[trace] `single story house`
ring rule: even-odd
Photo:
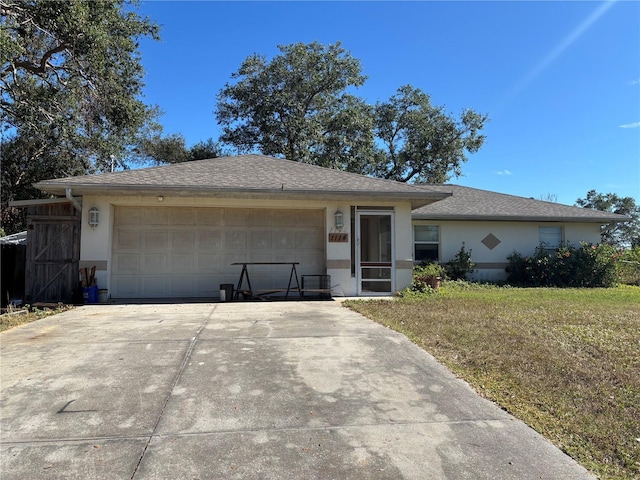
[[[95,266],[98,288],[107,289],[112,299],[138,298],[217,297],[220,284],[238,284],[245,263],[254,291],[275,290],[289,286],[294,262],[297,275],[309,281],[320,275],[330,275],[330,286],[333,296],[388,295],[411,284],[412,266],[427,257],[446,263],[459,250],[462,242],[473,251],[479,278],[501,278],[507,257],[513,250],[531,251],[541,242],[598,242],[600,225],[626,219],[622,216],[451,185],[412,185],[364,176],[271,157],[254,154],[219,158],[141,169],[41,181],[35,186],[52,195],[64,196],[81,211],[80,268]]]

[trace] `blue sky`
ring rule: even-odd
[[[256,52],[270,58],[279,53],[277,45],[317,41],[324,44],[339,42],[360,61],[368,82],[355,93],[372,103],[387,100],[401,85],[410,84],[430,94],[433,105],[442,105],[455,116],[467,107],[489,115],[486,144],[463,165],[463,175],[451,183],[539,199],[553,194],[559,203],[572,204],[590,190],[640,198],[640,1],[597,2],[506,2],[280,2],[142,1],[139,10],[162,26],[161,42],[142,41],[141,51],[146,73],[145,102],[158,105],[164,113],[160,119],[166,134],[183,133],[189,146],[201,140],[218,137],[220,132],[213,113],[217,94],[246,57]]]

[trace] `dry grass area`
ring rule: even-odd
[[[407,336],[471,384],[476,390],[531,426],[602,479],[640,479],[640,287],[623,287],[607,289],[523,289],[491,287],[452,283],[444,285],[437,294],[387,301],[351,301],[347,306]]]
[[[0,333],[14,327],[34,321],[51,315],[56,314],[73,307],[71,306],[66,306],[61,304],[61,305],[55,308],[31,308],[17,309],[0,315]]]

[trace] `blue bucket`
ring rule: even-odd
[[[84,303],[94,304],[98,303],[99,295],[99,290],[97,285],[89,287],[83,287],[83,295]]]

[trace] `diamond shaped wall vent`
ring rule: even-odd
[[[501,242],[502,241],[492,234],[489,234],[481,241],[485,246],[491,250],[493,250],[495,247],[501,243]]]

